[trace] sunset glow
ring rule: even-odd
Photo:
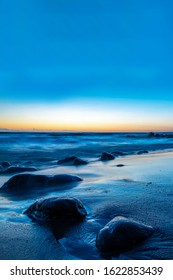
[[[67,131],[166,131],[164,130],[171,131],[173,130],[172,104],[168,103],[156,104],[155,102],[155,109],[151,104],[145,103],[139,104],[134,102],[126,102],[118,101],[111,105],[111,101],[105,102],[104,107],[102,103],[93,105],[89,104],[89,102],[85,100],[81,106],[81,100],[78,105],[73,103],[48,105],[44,104],[8,104],[8,107],[5,103],[1,108],[0,118],[1,120],[0,127],[13,130],[44,130]],[[165,108],[164,116],[158,113]]]

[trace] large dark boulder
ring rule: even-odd
[[[9,166],[8,168],[4,169],[0,172],[2,174],[8,174],[19,173],[31,171],[37,171],[37,169],[33,167],[29,167],[15,166]]]
[[[52,176],[43,175],[31,174],[18,174],[9,179],[1,188],[2,191],[26,191],[27,189],[40,188],[58,185],[62,184],[66,184],[75,182],[82,181],[82,179],[80,177],[71,175],[64,174],[60,174]]]
[[[101,155],[100,160],[102,161],[106,161],[115,159],[114,155],[110,154],[112,153],[103,152]]]
[[[49,176],[48,184],[49,183],[51,185],[62,184],[66,184],[75,182],[82,181],[82,179],[80,177],[72,175],[64,174],[57,174],[59,175]]]
[[[78,158],[76,158],[73,163],[73,165],[79,166],[80,165],[84,165],[88,164],[88,161]]]
[[[140,223],[136,221],[125,218],[126,217],[117,216],[107,224],[106,224],[104,228],[101,229],[97,236],[96,241],[96,246],[100,251],[105,252],[113,252],[125,250],[131,248],[129,247],[133,247],[136,243],[144,241],[146,238],[150,237],[154,230],[151,226],[144,225],[143,223]]]
[[[67,221],[83,219],[87,214],[87,213],[82,203],[77,199],[76,198],[52,197],[53,198],[41,199],[37,201],[33,204],[26,210],[24,211],[24,215],[25,214],[32,219],[45,222],[53,222],[63,220],[69,220]]]
[[[62,165],[77,165],[75,166],[80,165],[84,165],[88,163],[88,162],[79,158],[75,156],[71,156],[66,158],[65,158],[58,161],[57,164]]]

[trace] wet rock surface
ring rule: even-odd
[[[23,190],[25,191],[28,189],[38,188],[42,188],[48,186],[53,186],[62,184],[66,184],[76,182],[82,181],[82,179],[80,177],[71,175],[64,174],[60,174],[52,176],[45,175],[27,174],[18,174],[9,179],[1,188],[1,191],[19,191]]]
[[[114,155],[110,154],[112,153],[103,152],[101,155],[100,159],[101,161],[105,161],[114,160],[115,159]]]
[[[33,167],[29,167],[15,166],[10,166],[2,170],[1,171],[0,173],[3,174],[8,174],[19,173],[31,171],[37,171],[37,169]]]
[[[57,162],[57,164],[62,165],[77,165],[75,166],[80,165],[84,165],[88,163],[88,162],[75,156],[70,156],[72,157],[69,157],[62,159]]]
[[[86,218],[84,217],[88,214],[87,213],[82,203],[78,199],[69,197],[51,197],[53,198],[41,199],[37,201],[28,208],[24,213],[25,214],[32,219],[45,222],[53,222],[61,220],[64,221],[68,220],[69,221],[81,219]]]
[[[124,164],[117,164],[119,165],[115,165],[118,167],[124,167]]]
[[[99,232],[96,239],[96,246],[100,251],[105,252],[113,252],[126,250],[133,247],[136,244],[143,241],[147,238],[151,236],[154,231],[154,229],[150,226],[145,225],[136,221],[132,220],[126,218],[121,216],[117,216],[107,224]]]

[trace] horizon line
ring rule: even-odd
[[[38,133],[36,132],[44,133],[48,132],[59,133],[151,133],[149,132],[158,133],[172,133],[173,131],[173,130],[142,130],[137,130],[131,131],[133,130],[126,131],[122,130],[120,131],[116,130],[112,130],[108,131],[104,130],[102,131],[98,130],[92,131],[94,130],[51,130],[33,129],[7,129],[3,128],[5,129],[0,129],[0,133],[3,132],[33,132]]]

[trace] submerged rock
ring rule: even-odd
[[[12,191],[24,191],[28,189],[37,188],[41,188],[47,186],[47,187],[62,184],[72,183],[75,182],[82,181],[82,179],[80,177],[71,175],[61,174],[56,175],[52,176],[43,175],[31,174],[18,174],[9,179],[1,188],[2,192],[3,190]]]
[[[21,172],[33,171],[37,171],[37,169],[33,167],[25,167],[15,166],[11,166],[1,171],[1,174],[9,174]]]
[[[88,163],[88,162],[79,158],[75,156],[70,156],[72,157],[68,157],[58,161],[57,163],[60,164],[75,165],[83,165]]]
[[[118,216],[105,225],[106,226],[102,229],[101,229],[97,236],[96,241],[96,246],[100,251],[105,252],[112,252],[124,250],[128,249],[136,244],[136,243],[144,241],[147,238],[151,236],[154,230],[151,226],[148,226],[133,220],[130,220],[124,217]]]
[[[83,219],[87,214],[87,213],[83,205],[79,200],[75,198],[57,197],[51,197],[53,198],[41,199],[37,201],[33,204],[26,210],[24,211],[24,215],[25,214],[32,219],[38,220],[40,221],[47,222],[63,220],[70,220],[68,221],[79,219]]]
[[[119,167],[123,167],[125,165],[123,164],[119,164],[115,166]]]
[[[103,161],[112,160],[116,158],[110,153],[104,152],[103,152],[101,155],[100,160]]]
[[[4,161],[3,163],[2,161],[0,165],[4,168],[6,168],[10,166],[11,165],[8,161]]]
[[[140,150],[142,151],[138,151],[137,154],[139,155],[143,154],[147,154],[149,152],[146,150]]]
[[[155,138],[161,137],[165,137],[164,134],[154,133],[155,132],[151,132],[149,133],[148,133],[147,137],[150,138],[157,137]]]
[[[150,132],[151,133],[148,133],[147,137],[150,138],[173,138],[173,134],[171,133],[167,134]]]

